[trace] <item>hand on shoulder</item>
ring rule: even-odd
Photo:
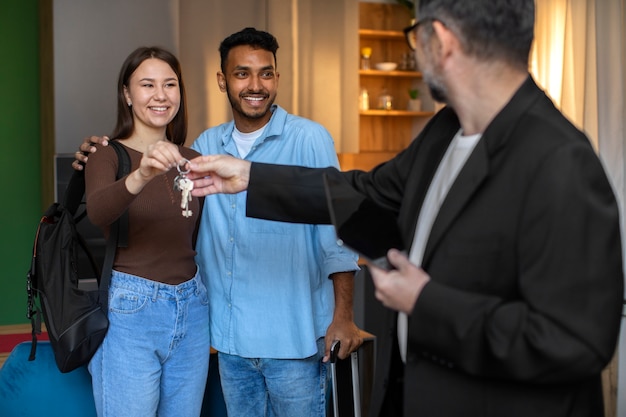
[[[109,138],[106,136],[91,136],[89,137],[85,137],[83,141],[79,147],[79,151],[75,152],[75,159],[72,164],[73,169],[79,171],[83,170],[84,165],[88,162],[88,154],[96,152],[96,148],[93,144],[100,144],[107,147]]]

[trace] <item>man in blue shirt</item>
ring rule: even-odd
[[[197,262],[209,292],[211,345],[218,351],[221,383],[228,414],[232,417],[299,416],[324,417],[326,413],[327,363],[331,342],[341,340],[340,358],[345,358],[363,342],[354,321],[352,303],[354,271],[358,270],[357,255],[338,246],[332,226],[286,223],[248,218],[245,212],[246,192],[235,195],[214,195],[205,199],[197,246]],[[290,114],[274,103],[277,93],[279,74],[276,70],[277,41],[271,34],[248,27],[224,39],[220,46],[221,70],[217,75],[219,89],[227,94],[233,111],[233,121],[208,129],[197,138],[191,147],[203,154],[225,154],[252,161],[318,167],[339,166],[331,135],[320,124]],[[87,139],[80,149],[86,152],[92,151]],[[91,137],[92,141],[102,142],[102,138]]]
[[[229,416],[263,416],[266,408],[271,416],[325,416],[326,365],[322,361],[334,339],[341,339],[344,357],[361,343],[352,315],[353,271],[358,269],[356,255],[338,246],[332,227],[285,223],[247,218],[245,212],[246,192],[234,195],[216,195],[206,198],[197,249],[197,260],[209,290],[212,346],[219,352],[220,375]],[[321,167],[339,165],[330,134],[320,124],[289,114],[275,103],[279,76],[276,70],[277,40],[267,32],[247,28],[226,38],[220,46],[221,70],[217,76],[220,90],[228,95],[234,120],[207,130],[198,137],[191,147],[203,154],[227,154],[252,161]]]

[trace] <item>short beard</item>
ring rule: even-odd
[[[431,71],[423,71],[423,79],[429,89],[431,96],[435,101],[448,104],[448,96],[446,87],[439,80]]]
[[[245,112],[242,107],[239,101],[239,96],[237,96],[237,99],[234,99],[229,89],[228,84],[226,84],[226,93],[232,109],[246,118],[252,120],[260,119],[266,116],[270,110],[274,102],[274,99],[269,100],[266,106],[263,111],[252,113]]]

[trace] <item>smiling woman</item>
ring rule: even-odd
[[[89,364],[98,415],[122,415],[136,417],[150,415],[199,415],[209,366],[209,341],[207,293],[195,262],[194,242],[200,215],[200,201],[188,198],[188,189],[183,187],[184,171],[173,169],[199,153],[183,146],[187,129],[184,85],[179,62],[173,54],[159,47],[141,47],[130,53],[120,69],[117,91],[118,121],[110,140],[120,142],[127,150],[131,160],[130,174],[118,180],[114,174],[117,170],[117,156],[112,146],[95,145],[97,151],[89,156],[85,169],[87,212],[90,220],[106,234],[123,213],[128,212],[128,245],[117,248],[109,290],[109,328],[105,338]],[[135,337],[138,332],[149,335],[142,338]]]
[[[179,112],[181,101],[181,93],[178,76],[165,61],[153,57],[142,62],[123,86],[124,97],[129,109],[132,113],[134,121],[133,131],[129,137],[120,139],[123,144],[145,154],[149,145],[157,141],[166,139],[166,128]]]

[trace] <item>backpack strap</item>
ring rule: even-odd
[[[108,292],[114,259],[117,247],[128,247],[128,234],[129,230],[128,221],[128,210],[126,210],[118,220],[111,225],[109,237],[107,243],[104,261],[101,276],[99,282],[99,300],[105,313],[108,309]],[[118,166],[117,179],[120,179],[129,174],[131,165],[130,158],[125,148],[115,140],[109,141],[109,143],[116,151],[118,155]]]
[[[116,179],[120,179],[129,174],[131,169],[131,162],[127,150],[118,142],[114,140],[109,142],[109,146],[113,146],[118,156],[118,170]],[[128,219],[129,217],[127,209],[118,220],[120,221],[117,247],[128,247],[128,234],[129,228]]]
[[[27,317],[31,322],[31,348],[28,360],[31,361],[35,360],[37,343],[37,334],[41,334],[41,329],[42,313],[40,308],[35,303],[34,277],[36,269],[36,262],[34,254],[31,260],[31,265],[27,275]],[[35,250],[39,233],[39,227],[38,225],[33,252]]]
[[[83,203],[83,198],[85,190],[85,184],[84,169],[80,171],[74,170],[73,173],[67,186],[63,197],[62,204],[74,217],[78,211],[78,207]]]

